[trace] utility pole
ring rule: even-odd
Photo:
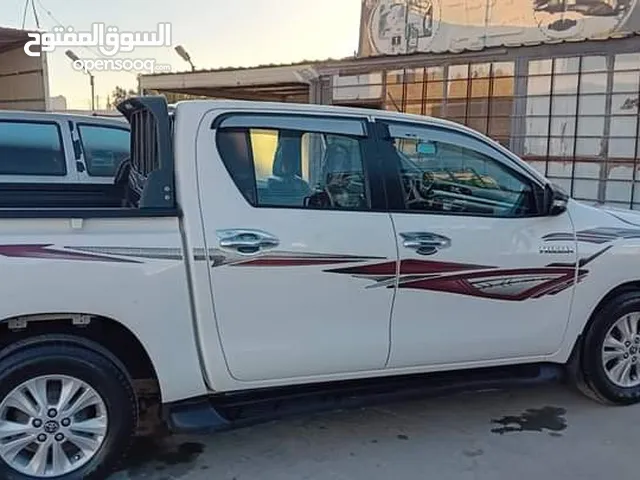
[[[91,99],[92,111],[95,111],[96,107],[95,100],[95,79],[94,75],[90,72],[88,72],[89,76],[90,76],[91,92]]]

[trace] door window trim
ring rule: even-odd
[[[531,167],[521,165],[512,158],[515,154],[500,144],[493,144],[491,140],[486,139],[481,136],[453,127],[435,124],[414,122],[403,120],[399,120],[377,117],[373,121],[388,125],[394,124],[399,125],[404,125],[411,128],[415,128],[428,129],[451,135],[458,135],[472,142],[476,142],[491,151],[493,153],[487,155],[499,162],[509,169],[526,177],[535,183],[541,188],[544,188],[545,183],[545,179],[536,177],[537,172],[528,170]],[[472,151],[477,149],[470,148]],[[505,149],[508,153],[501,150]]]
[[[367,137],[366,123],[367,119],[363,117],[345,117],[322,115],[294,114],[282,113],[243,113],[224,114],[214,120],[211,129],[227,128],[273,129],[299,131],[309,133],[332,134],[363,138]],[[359,124],[359,128],[345,128],[349,124]],[[320,128],[318,122],[322,122]]]
[[[417,215],[450,215],[460,217],[496,218],[505,219],[528,219],[546,216],[540,210],[536,201],[536,213],[518,216],[499,216],[488,214],[463,212],[459,213],[412,210],[406,208],[404,200],[404,190],[401,179],[400,158],[393,143],[395,138],[391,133],[391,125],[398,125],[413,129],[430,130],[436,131],[438,136],[460,136],[463,141],[454,144],[478,153],[495,161],[508,172],[521,181],[530,185],[535,202],[536,190],[544,190],[544,184],[502,152],[496,146],[485,140],[463,131],[445,126],[376,117],[375,122],[385,125],[388,135],[384,138],[379,138],[381,152],[388,152],[383,156],[393,158],[393,173],[388,173],[386,178],[387,184],[386,190],[396,194],[389,196],[388,212]],[[473,143],[481,145],[483,149],[474,148]],[[446,143],[453,143],[443,140],[434,139]]]
[[[323,211],[328,213],[333,212],[346,212],[388,213],[384,179],[380,178],[379,167],[376,163],[376,153],[377,143],[372,131],[370,118],[365,115],[340,115],[305,113],[280,111],[276,112],[253,112],[245,110],[236,112],[225,112],[215,117],[210,127],[214,134],[214,143],[217,156],[222,163],[230,179],[240,195],[250,207],[257,209],[294,210]],[[253,203],[238,186],[227,164],[222,157],[220,153],[218,132],[221,128],[240,129],[286,130],[320,134],[339,135],[359,140],[359,143],[368,205],[364,208],[321,208],[280,205],[260,205],[257,201]],[[252,175],[254,184],[253,188],[257,190],[257,183],[254,164]],[[344,128],[347,124],[358,125],[362,128]],[[237,118],[248,119],[245,123],[237,120]]]

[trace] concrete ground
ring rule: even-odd
[[[108,480],[154,479],[217,480],[449,480],[521,480],[560,479],[601,480],[607,478],[635,480],[638,474],[640,407],[604,407],[562,386],[544,386],[506,392],[489,392],[428,399],[365,409],[322,414],[276,422],[236,431],[201,437],[174,437],[165,442],[143,441],[136,445],[125,470]]]

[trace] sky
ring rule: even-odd
[[[101,22],[128,32],[156,31],[158,23],[170,22],[172,26],[172,45],[184,45],[197,68],[207,69],[234,66],[248,66],[270,63],[280,63],[351,56],[357,48],[359,31],[360,0],[35,0],[41,29],[49,31],[56,26],[72,27],[76,31],[90,31],[93,22]],[[70,61],[64,54],[65,48],[59,48],[48,54],[50,96],[65,95],[68,108],[85,109],[90,107],[90,84],[88,76],[73,69]],[[107,97],[116,86],[135,89],[137,85],[135,73],[123,72],[94,72],[99,108],[104,108]],[[157,64],[170,65],[173,72],[189,70],[190,66],[176,54],[172,47],[141,47],[128,54],[119,54],[117,58],[154,58]],[[0,0],[0,26],[22,28],[25,0]],[[101,58],[96,49],[72,47],[78,57],[90,59]],[[36,28],[36,22],[30,8],[26,18],[26,28]]]

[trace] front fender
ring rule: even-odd
[[[640,227],[626,217],[639,216],[633,212],[617,215],[603,209],[572,202],[570,210],[575,227],[575,237],[580,264],[578,270],[578,276],[567,330],[563,347],[552,360],[566,362],[575,343],[584,331],[593,313],[605,298],[616,289],[623,285],[633,285],[640,280]]]

